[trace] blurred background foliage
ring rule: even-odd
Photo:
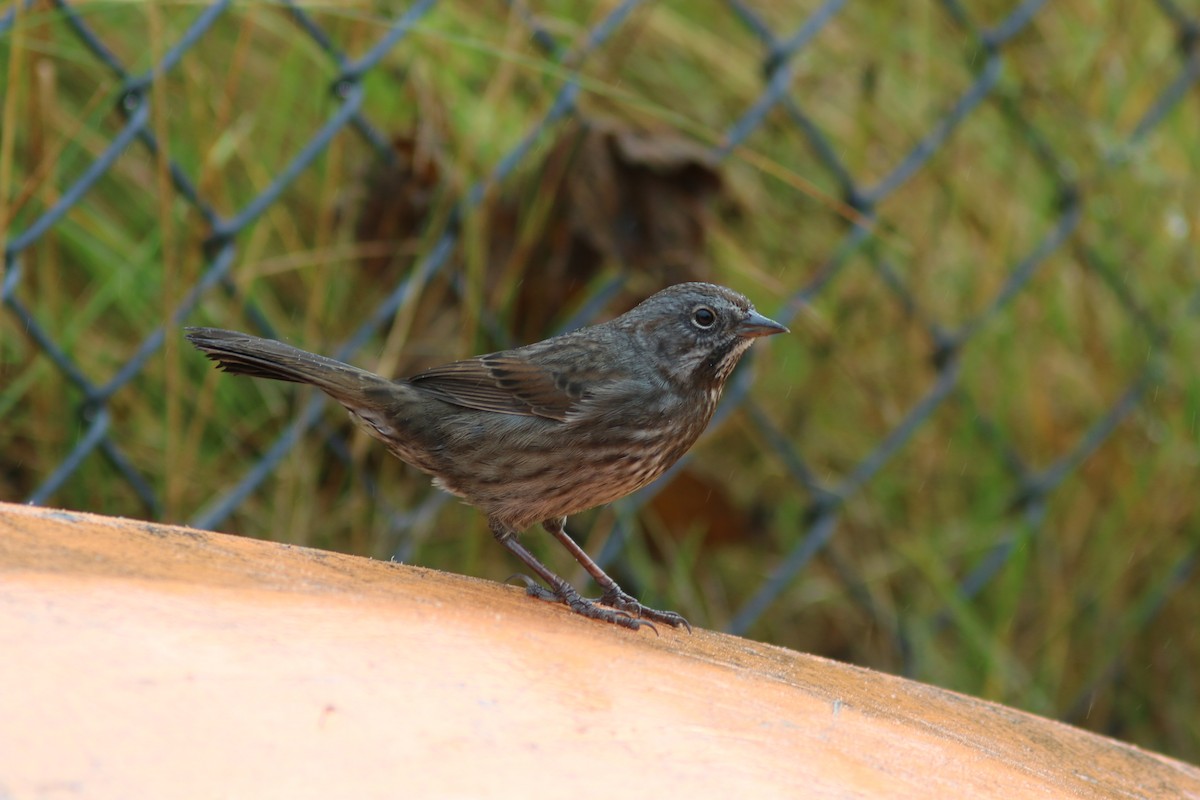
[[[181,324],[210,324],[272,335],[391,375],[522,342],[619,312],[668,283],[701,278],[734,286],[794,330],[756,349],[716,422],[676,473],[626,502],[574,518],[571,528],[632,592],[701,624],[916,678],[1074,723],[1200,762],[1200,594],[1195,571],[1200,539],[1200,292],[1200,9],[1180,2],[929,0],[893,4],[779,0],[420,2],[416,4],[19,3],[0,18],[0,210],[5,248],[0,317],[0,499],[180,522],[505,580],[514,568],[476,512],[446,498],[298,387],[224,377],[180,341]],[[539,531],[525,537],[536,553],[565,570],[568,561]]]

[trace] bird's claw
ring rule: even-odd
[[[647,607],[625,592],[619,586],[615,585],[606,591],[597,601],[601,604],[618,610],[640,619],[648,625],[647,619],[674,627],[685,627],[690,634],[692,630],[690,623],[681,615],[676,612],[660,610]]]
[[[540,599],[552,601],[557,601],[558,597],[528,576],[520,573],[516,573],[506,578],[505,583],[509,583],[517,579],[524,583],[526,591],[528,595]]]
[[[546,601],[565,604],[574,612],[589,618],[607,622],[633,630],[647,627],[659,636],[657,628],[649,619],[639,618],[625,609],[606,604],[610,607],[603,607],[595,602],[583,597],[567,584],[559,591],[546,588],[528,576],[521,574],[509,576],[508,580],[519,579],[525,584],[526,592],[529,596]]]

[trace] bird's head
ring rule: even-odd
[[[653,295],[625,314],[612,321],[614,326],[627,329],[648,349],[655,354],[658,367],[676,383],[706,386],[719,391],[740,359],[756,338],[787,332],[786,327],[758,313],[746,297],[730,289],[713,284],[694,282],[674,285]]]

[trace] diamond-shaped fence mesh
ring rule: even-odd
[[[316,395],[217,375],[179,339],[186,323],[239,327],[391,373],[542,337],[618,310],[676,278],[700,277],[734,285],[794,332],[760,347],[733,379],[707,437],[662,480],[577,527],[601,563],[696,621],[982,693],[1195,758],[1200,756],[1200,684],[1186,666],[1197,653],[1195,566],[1200,543],[1200,382],[1196,368],[1200,191],[1200,11],[1172,0],[1123,7],[1100,0],[890,4],[819,2],[412,3],[404,8],[307,6],[287,1],[268,6],[19,2],[0,15],[0,52],[5,68],[0,164],[4,259],[0,282],[0,498],[167,519],[263,536],[306,525],[306,541],[478,572],[487,538],[480,521],[370,449]],[[611,190],[614,158],[633,180]]]

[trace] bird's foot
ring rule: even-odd
[[[566,604],[573,611],[583,616],[635,630],[646,627],[658,635],[657,627],[648,619],[638,618],[624,609],[613,607],[606,608],[582,596],[572,587],[565,582],[559,590],[548,589],[527,576],[518,574],[511,577],[520,579],[525,585],[527,594],[538,599]],[[653,612],[659,614],[672,612]]]
[[[654,609],[642,605],[638,600],[627,593],[614,583],[611,588],[607,589],[599,599],[598,603],[628,614],[632,617],[643,620],[649,620],[675,627],[685,627],[689,633],[693,632],[691,626],[683,616],[675,612]]]

